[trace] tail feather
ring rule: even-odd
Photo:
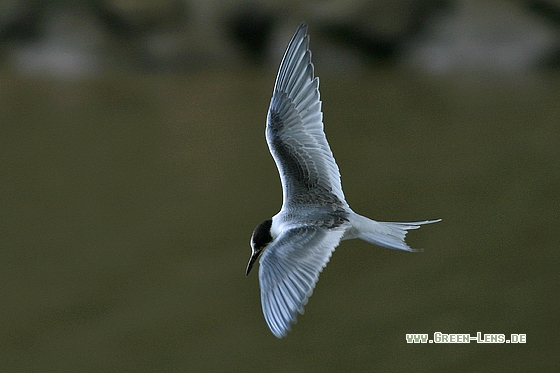
[[[356,227],[358,232],[357,237],[367,242],[388,248],[409,251],[413,252],[418,251],[422,251],[422,249],[413,249],[406,244],[405,237],[409,230],[418,229],[422,225],[434,223],[441,221],[441,219],[429,220],[414,222],[378,222],[361,216]]]

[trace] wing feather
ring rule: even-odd
[[[314,68],[312,63],[306,24],[301,24],[289,44],[281,63],[276,80],[267,118],[266,138],[281,177],[285,207],[295,204],[322,204],[326,202],[341,205],[346,204],[340,181],[340,174],[323,130],[321,106],[318,78],[314,78]]]
[[[274,335],[280,338],[286,335],[292,323],[296,321],[297,313],[303,314],[304,306],[312,293],[321,271],[326,265],[344,233],[344,229],[328,229],[316,227],[305,226],[293,228],[281,234],[273,244],[265,251],[260,260],[259,275],[262,307],[266,322]]]

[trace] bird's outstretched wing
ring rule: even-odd
[[[266,137],[269,147],[281,176],[284,206],[296,204],[321,204],[325,203],[346,204],[341,186],[339,170],[323,131],[322,117],[318,78],[314,77],[314,69],[312,63],[306,24],[301,24],[292,38],[282,60],[276,80],[267,118]]]
[[[266,322],[274,335],[279,338],[284,337],[289,330],[291,323],[295,322],[297,313],[303,314],[303,308],[312,293],[321,271],[326,265],[344,233],[344,229],[329,229],[312,226],[304,226],[293,228],[281,234],[263,254],[260,260],[259,275],[262,307]]]

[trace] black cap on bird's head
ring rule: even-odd
[[[252,268],[254,264],[260,256],[265,248],[271,243],[273,239],[271,233],[272,219],[267,219],[258,225],[253,232],[251,239],[252,254],[247,267],[246,274],[247,276]]]

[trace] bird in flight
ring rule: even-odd
[[[273,334],[279,338],[286,336],[298,313],[303,314],[303,308],[311,294],[321,272],[341,240],[358,238],[373,244],[389,248],[410,251],[419,251],[409,247],[404,240],[408,230],[417,229],[422,225],[437,222],[441,219],[412,222],[378,222],[356,213],[347,204],[342,190],[339,170],[324,134],[319,89],[319,80],[314,74],[306,25],[302,23],[293,36],[283,57],[275,83],[267,118],[266,139],[280,175],[283,193],[283,204],[279,213],[259,224],[255,229],[251,238],[252,253],[246,271],[247,276],[256,262],[260,257],[259,276],[262,308],[266,322]]]

